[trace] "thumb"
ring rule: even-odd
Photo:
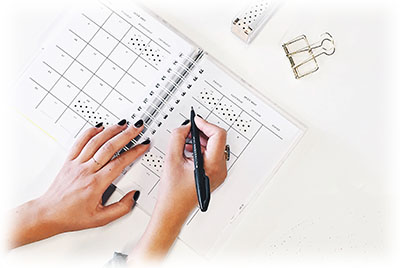
[[[173,157],[174,159],[178,159],[178,157],[183,157],[183,155],[186,139],[190,131],[190,125],[185,125],[180,127],[173,130],[171,135],[170,138],[168,150],[168,155]]]
[[[98,215],[98,220],[100,225],[104,225],[109,223],[123,216],[132,210],[136,204],[137,199],[138,200],[140,193],[140,191],[132,191],[128,193],[120,200],[120,201],[107,206],[103,208],[101,212]]]

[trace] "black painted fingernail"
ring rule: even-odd
[[[181,126],[186,125],[191,121],[189,119],[185,120],[182,124],[183,125]]]
[[[133,199],[135,202],[139,199],[140,193],[140,191],[136,191],[133,197]]]
[[[144,125],[142,124],[144,123],[142,119],[138,120],[134,125],[137,129],[138,128]]]
[[[151,142],[149,138],[147,139],[140,144],[145,145],[150,144],[150,142]]]
[[[103,122],[98,123],[95,127],[98,128],[102,127],[103,126]]]
[[[197,114],[197,116],[203,119],[203,117],[199,114]]]
[[[124,119],[119,122],[118,123],[119,126],[124,126],[125,125],[127,121]]]

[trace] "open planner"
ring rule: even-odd
[[[136,189],[142,192],[137,206],[150,216],[156,203],[158,187],[163,168],[166,149],[171,132],[189,117],[191,107],[206,120],[227,130],[227,142],[231,149],[231,156],[228,162],[228,175],[224,184],[212,193],[209,209],[205,214],[195,209],[185,224],[179,236],[182,241],[200,255],[211,256],[231,234],[244,209],[270,179],[304,134],[305,127],[258,93],[219,63],[205,51],[189,40],[161,19],[141,7],[101,2],[81,12],[75,12],[63,21],[23,74],[17,86],[21,111],[43,130],[66,148],[70,147],[76,137],[86,129],[104,121],[105,128],[125,118],[132,123],[143,118],[145,129],[143,134],[126,146],[129,147],[151,137],[151,147],[145,155],[130,165],[114,182],[117,187],[114,197],[123,196],[126,192]]]

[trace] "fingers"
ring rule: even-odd
[[[174,129],[170,138],[168,149],[168,156],[172,157],[174,159],[179,159],[179,156],[182,160],[183,158],[183,153],[185,145],[186,139],[190,131],[190,125],[185,125],[175,129]]]
[[[224,158],[224,154],[226,142],[226,131],[219,127],[210,123],[199,117],[195,117],[195,122],[197,126],[208,138],[206,149],[204,153],[204,157],[214,161],[218,161]]]
[[[85,162],[92,158],[99,148],[103,145],[110,139],[117,135],[127,128],[126,121],[125,122],[125,123],[121,121],[119,124],[113,125],[107,128],[98,135],[91,139],[83,149],[81,154],[79,155],[79,159],[81,162]],[[121,122],[124,123],[120,125]]]
[[[206,146],[207,144],[208,138],[209,137],[205,136],[205,134],[200,131],[200,136],[199,134],[200,140],[201,147],[202,146]],[[189,134],[187,138],[191,140],[192,136],[190,132],[189,133]]]
[[[114,155],[114,154],[118,152],[128,143],[137,136],[143,129],[143,124],[141,127],[137,128],[133,126],[129,126],[126,130],[118,134],[112,138],[108,140],[105,144],[101,146],[99,150],[95,153],[93,157],[99,164],[94,165],[95,170],[99,170],[102,166],[100,165],[105,165]]]
[[[196,125],[201,131],[202,132],[209,138],[213,136],[222,134],[221,132],[225,130],[221,128],[211,123],[210,123],[196,115],[195,120]]]
[[[101,124],[99,127],[92,127],[88,129],[82,134],[77,139],[74,144],[71,148],[70,152],[68,155],[68,160],[72,160],[78,157],[83,149],[91,139],[104,130],[104,128]]]
[[[123,216],[132,210],[132,209],[136,203],[134,199],[135,193],[140,193],[136,191],[132,191],[128,193],[120,200],[120,201],[110,205],[103,208],[100,213],[96,214],[98,224],[101,226],[109,223]],[[138,194],[135,195],[138,196]]]
[[[185,146],[185,150],[192,153],[193,151],[193,145],[191,144],[186,144]],[[201,153],[204,154],[204,153],[206,149],[206,148],[205,146],[201,146]]]
[[[140,144],[112,160],[106,165],[98,171],[99,178],[101,178],[100,185],[102,190],[107,188],[122,172],[126,167],[138,158],[148,150],[151,144],[144,145],[146,144]]]

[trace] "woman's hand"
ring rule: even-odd
[[[137,201],[139,193],[134,191],[128,193],[118,202],[108,206],[102,206],[101,201],[102,194],[116,177],[122,172],[124,168],[139,157],[149,148],[148,144],[138,145],[120,156],[112,159],[113,155],[123,148],[127,143],[138,135],[143,129],[143,121],[139,120],[134,126],[127,126],[125,119],[120,122],[106,129],[101,124],[87,130],[74,144],[61,170],[50,187],[44,195],[17,208],[13,213],[14,222],[10,240],[10,247],[16,247],[39,240],[64,232],[102,226],[128,213],[135,206],[134,194]]]
[[[170,142],[162,178],[160,182],[160,187],[157,206],[162,207],[162,211],[168,212],[173,211],[177,214],[181,214],[186,217],[198,205],[194,176],[194,163],[192,158],[185,157],[183,153],[184,149],[190,152],[192,151],[192,145],[186,145],[186,138],[191,137],[190,132],[190,124],[185,120],[186,124],[174,130]],[[209,178],[211,191],[215,190],[218,186],[222,184],[227,175],[227,168],[225,156],[226,134],[225,130],[207,122],[196,115],[195,121],[197,126],[202,133],[201,138],[203,158],[204,158],[204,167],[206,174]]]
[[[191,212],[198,205],[194,176],[194,164],[192,158],[185,157],[184,152],[185,148],[191,152],[192,146],[186,144],[186,138],[190,136],[190,124],[186,120],[183,125],[172,132],[159,190],[157,203],[148,226],[145,233],[129,258],[129,262],[138,262],[159,259],[165,256],[178,235],[182,226]],[[226,134],[225,130],[207,122],[200,117],[196,117],[195,120],[197,126],[204,135],[201,139],[205,171],[210,180],[210,186],[212,191],[222,184],[227,175],[227,169],[225,156]]]

